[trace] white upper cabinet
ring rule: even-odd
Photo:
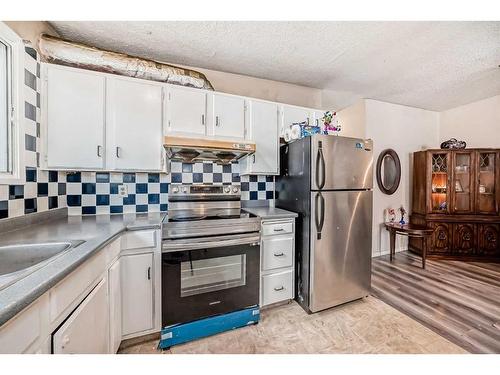
[[[63,168],[100,169],[104,168],[104,145],[105,108],[104,104],[105,86],[105,77],[85,70],[49,65],[44,65],[45,77],[44,81],[42,116],[46,138],[46,166],[54,168]]]
[[[165,133],[175,133],[176,135],[195,136],[202,136],[206,135],[206,104],[207,94],[204,90],[186,88],[170,85],[166,87],[167,91],[167,100],[165,101],[166,113],[166,123]]]
[[[279,174],[279,146],[278,123],[278,104],[276,103],[253,100],[249,100],[249,123],[248,138],[256,143],[256,152],[242,160],[240,163],[241,174],[257,174],[272,175]]]
[[[116,77],[107,77],[106,102],[106,115],[107,155],[108,169],[128,170],[160,171],[162,167],[162,86],[159,84]]]
[[[212,109],[210,119],[211,117],[211,131],[208,135],[219,137],[244,140],[245,136],[245,125],[246,109],[245,98],[236,96],[214,93],[209,96],[210,108]]]

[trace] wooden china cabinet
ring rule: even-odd
[[[428,257],[438,257],[500,261],[500,149],[480,149],[440,150],[415,151],[413,159],[413,189],[411,223],[422,224],[435,230],[428,244]],[[410,239],[409,250],[421,253],[422,244],[419,238]]]

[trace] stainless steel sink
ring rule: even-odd
[[[51,242],[0,246],[0,290],[25,277],[40,268],[46,265],[68,251],[84,242],[85,241],[69,241],[65,242]]]

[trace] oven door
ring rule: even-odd
[[[187,322],[207,317],[230,312],[259,304],[259,273],[260,257],[259,234],[255,233],[248,234],[177,240],[164,240],[162,246],[162,322],[163,326]]]

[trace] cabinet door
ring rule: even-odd
[[[498,166],[497,153],[493,151],[486,150],[482,151],[478,151],[476,155],[477,186],[476,187],[476,213],[497,215],[499,211],[498,191]]]
[[[115,353],[117,352],[121,342],[122,334],[122,312],[121,289],[120,259],[117,259],[109,269],[108,273],[109,289],[109,300],[110,304],[109,308],[110,316],[110,352]]]
[[[223,137],[239,139],[245,139],[245,99],[241,97],[231,96],[216,93],[213,94],[214,122],[213,132],[215,137]]]
[[[450,200],[451,168],[450,169],[451,161],[450,152],[431,152],[428,159],[429,167],[428,169],[430,174],[431,188],[429,206],[429,211],[436,213],[449,213]]]
[[[262,174],[269,175],[278,174],[279,156],[278,119],[278,105],[274,103],[255,101],[250,102],[250,139],[256,143],[256,152],[248,157],[248,167],[246,172],[253,174]]]
[[[480,255],[491,256],[500,256],[500,224],[478,224],[478,252]]]
[[[445,223],[432,223],[431,226],[434,230],[434,231],[431,237],[431,241],[429,250],[429,254],[442,255],[446,255],[451,253],[452,245],[452,239],[451,224]]]
[[[310,125],[311,121],[311,115],[312,115],[310,110],[306,108],[286,105],[283,105],[282,109],[283,113],[283,121],[282,128],[279,134],[283,135],[284,129],[291,127],[293,123],[298,123],[305,122]]]
[[[455,151],[452,158],[453,164],[453,183],[451,187],[451,196],[452,198],[451,211],[455,213],[474,213],[474,165],[473,159],[474,153],[466,151]]]
[[[106,279],[103,279],[83,301],[58,330],[53,335],[53,350],[55,354],[101,354],[108,353],[109,347],[109,315],[108,307],[109,303]]]
[[[131,255],[123,256],[120,261],[121,273],[122,297],[122,333],[124,336],[140,332],[149,330],[153,328],[153,297],[152,278],[153,267],[152,269],[153,254],[149,253],[147,254]]]
[[[167,99],[165,103],[166,107],[167,124],[166,133],[178,133],[182,135],[193,135],[198,136],[206,134],[206,93],[201,90],[178,88],[174,86],[168,86],[167,91]]]
[[[104,167],[104,153],[105,79],[102,75],[82,70],[46,65],[46,95],[44,107],[47,111],[44,120],[46,124],[47,136],[46,153],[48,167],[63,168],[100,169]]]
[[[458,223],[453,225],[453,253],[460,255],[473,255],[475,251],[476,247],[476,228],[474,224],[466,223]]]
[[[162,89],[160,85],[117,78],[107,78],[107,137],[108,150],[107,154],[110,167],[119,170],[135,170],[158,171],[162,169]]]

